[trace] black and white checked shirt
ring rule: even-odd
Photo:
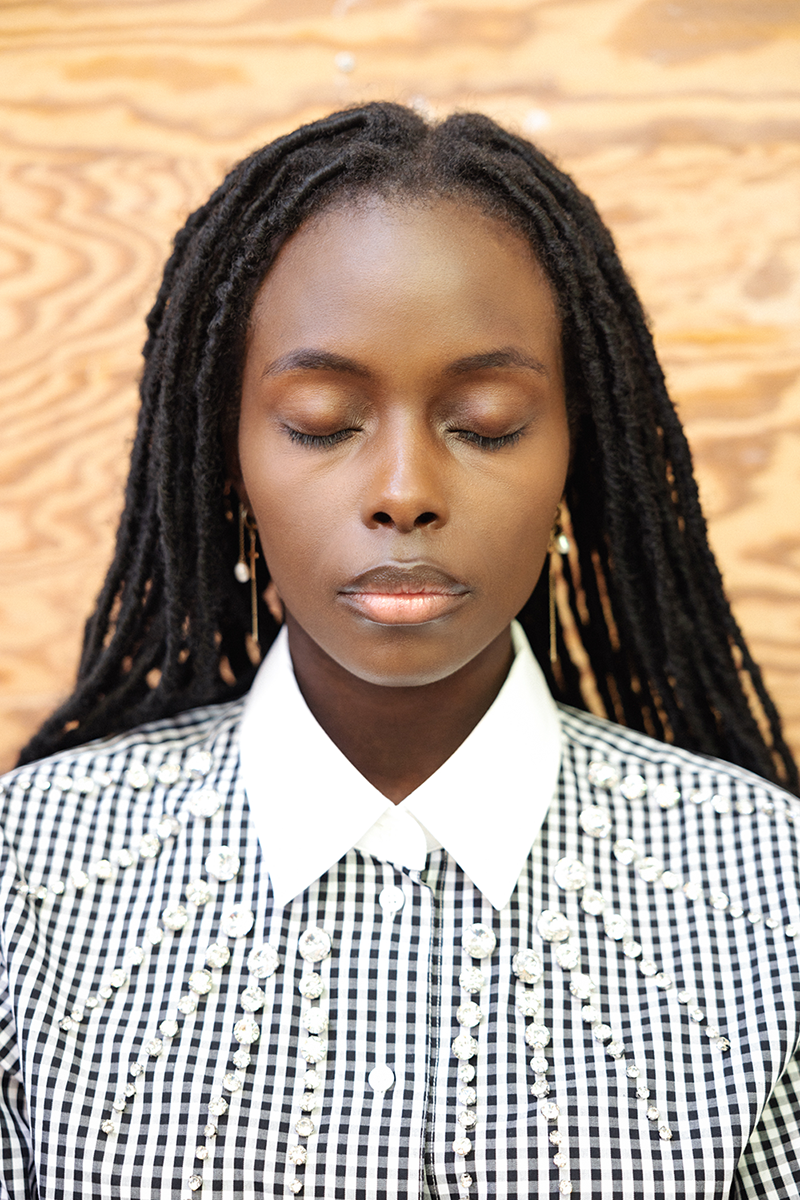
[[[445,848],[430,849],[421,869],[396,865],[354,846],[285,906],[276,904],[239,769],[240,702],[195,712],[52,758],[5,777],[0,804],[0,1126],[3,1198],[285,1196],[296,1179],[307,1197],[364,1200],[468,1195],[476,1200],[557,1195],[566,1178],[581,1200],[800,1196],[800,1081],[798,1077],[800,908],[796,801],[747,772],[664,745],[579,712],[561,708],[561,765],[557,791],[507,904],[496,909]],[[310,926],[330,934],[332,954],[318,965],[329,1023],[311,1136],[297,1136],[307,1063],[302,1060],[304,1000],[296,986],[309,967],[298,955],[298,938]],[[458,1159],[459,1063],[452,1053],[463,966],[479,965],[488,982],[477,998],[484,1020],[466,1031],[477,1039],[470,1154]],[[257,981],[265,994],[249,1066],[232,1072],[241,991],[254,983],[247,956],[265,942],[281,955],[278,971]],[[516,1005],[533,991],[514,976],[512,958],[528,947],[542,955],[541,1008],[534,1021],[549,1030],[545,1051],[525,1044],[531,1021]],[[241,866],[230,880],[210,878],[207,902],[192,881],[209,878],[204,861],[225,845]],[[498,943],[480,964],[461,949],[462,932],[476,922],[491,927]],[[230,963],[209,970],[210,990],[198,997],[186,983],[220,940],[230,947]],[[560,1115],[549,1121],[532,1090],[536,1053],[548,1056],[547,1084]],[[293,812],[300,845],[305,834],[302,795],[286,794],[285,785],[260,814]],[[561,913],[573,931],[568,943],[542,938],[542,912]],[[252,930],[221,938],[221,923],[232,908],[253,910]],[[574,891],[561,887],[564,858],[582,862],[587,881]],[[556,956],[566,944],[581,954],[580,968],[561,967]],[[555,1165],[551,1133],[560,1133],[566,1168]],[[302,1169],[286,1158],[300,1141],[308,1150]],[[208,1101],[221,1095],[229,1111],[210,1118]],[[485,796],[486,828],[502,798]],[[580,994],[587,975],[597,990]],[[191,994],[197,1011],[180,1008]]]

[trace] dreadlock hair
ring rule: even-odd
[[[286,237],[324,208],[373,196],[419,202],[438,197],[461,199],[504,221],[527,238],[548,276],[560,309],[573,452],[565,495],[574,549],[561,563],[559,661],[553,669],[547,651],[548,579],[541,579],[520,617],[555,696],[578,707],[594,706],[625,724],[687,748],[728,759],[796,790],[799,778],[772,702],[731,612],[708,541],[685,437],[666,390],[643,310],[594,205],[538,149],[479,114],[457,114],[434,126],[413,111],[391,103],[373,103],[311,123],[265,147],[239,164],[178,234],[148,324],[138,429],[114,558],[86,631],[75,691],[24,748],[21,761],[245,692],[256,669],[246,645],[250,619],[248,590],[236,584],[237,532],[226,501],[225,441],[235,432],[247,325],[255,295]],[[263,649],[273,640],[278,627],[260,600]],[[269,582],[265,564],[259,562],[258,592]]]

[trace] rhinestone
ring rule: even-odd
[[[572,975],[570,983],[570,991],[577,999],[588,1000],[596,990],[596,986],[593,980],[589,976],[580,973],[576,973]]]
[[[560,1180],[558,1186],[560,1194],[567,1195],[571,1194],[573,1190],[573,1186],[570,1180]]]
[[[672,978],[663,972],[659,972],[654,978],[655,984],[664,990],[669,990],[674,986],[674,982]]]
[[[705,1032],[708,1037],[712,1039],[716,1039],[720,1037],[720,1032],[714,1025],[707,1024],[705,1027]]]
[[[613,1036],[613,1031],[607,1024],[600,1024],[592,1028],[592,1032],[595,1039],[604,1043],[610,1041]]]
[[[64,894],[65,890],[65,883],[61,880],[57,880],[51,884],[51,889],[53,894],[59,896]]]
[[[145,835],[140,839],[138,848],[140,856],[145,859],[150,860],[157,858],[160,853],[162,846],[161,841],[157,834],[150,833]]]
[[[747,799],[738,799],[735,806],[737,813],[741,815],[751,815],[754,813],[755,809],[754,805]]]
[[[557,1146],[561,1146],[563,1143],[563,1138],[561,1134],[558,1130],[554,1130],[549,1133],[549,1140],[553,1145]]]
[[[465,1188],[471,1187],[473,1183],[473,1178],[469,1174],[465,1173],[461,1175],[459,1182],[461,1186]]]
[[[663,873],[663,869],[659,863],[653,858],[648,856],[639,859],[636,865],[638,874],[643,881],[647,883],[654,883],[658,881]]]
[[[203,1181],[201,1176],[193,1173],[187,1180],[187,1184],[191,1191],[197,1191],[203,1187]]]
[[[203,969],[192,972],[189,977],[188,986],[192,992],[198,995],[205,995],[209,993],[213,986],[213,980],[209,971]]]
[[[758,912],[751,910],[747,915],[748,921],[752,924],[757,924],[761,922],[762,918],[762,914]]]
[[[639,965],[640,972],[647,977],[655,976],[658,972],[658,967],[656,963],[651,960],[643,959]]]
[[[624,1058],[625,1050],[624,1044],[618,1040],[613,1040],[606,1045],[606,1052],[614,1059],[620,1059]]]
[[[297,989],[305,998],[311,1000],[320,998],[324,993],[324,984],[320,975],[316,973],[311,973],[302,977]]]
[[[301,957],[308,963],[318,963],[328,958],[331,952],[331,938],[324,929],[313,927],[304,931],[299,938],[298,947]]]
[[[108,1000],[112,997],[113,993],[113,989],[108,985],[102,985],[98,990],[98,995],[104,1000]]]
[[[525,1042],[532,1048],[542,1048],[548,1045],[550,1041],[550,1033],[547,1027],[539,1023],[535,1023],[528,1026],[525,1033]]]
[[[650,1105],[646,1111],[647,1118],[651,1121],[657,1121],[659,1118],[659,1114],[658,1110],[654,1105]]]
[[[197,1011],[198,1004],[196,996],[192,995],[186,995],[179,998],[177,1005],[180,1012],[184,1015],[190,1015]]]
[[[593,837],[598,838],[606,838],[612,827],[612,819],[609,811],[605,808],[597,806],[590,806],[580,811],[578,819],[580,825],[584,832]]]
[[[327,1042],[321,1038],[316,1036],[309,1036],[301,1045],[300,1050],[301,1056],[306,1062],[316,1065],[323,1061],[327,1055]]]
[[[189,914],[186,908],[182,905],[173,905],[165,908],[161,915],[164,924],[166,928],[172,931],[179,931],[183,929],[189,920]]]
[[[712,806],[719,815],[726,815],[730,813],[732,806],[729,797],[717,794],[712,797]]]
[[[692,803],[699,806],[710,800],[712,795],[710,789],[706,788],[702,788],[694,791],[690,794],[689,798]]]
[[[663,783],[656,786],[653,790],[653,797],[658,805],[665,810],[673,807],[679,803],[681,799],[681,793],[674,787]]]
[[[108,1135],[110,1135],[116,1132],[116,1127],[112,1121],[107,1119],[102,1121],[100,1127],[102,1132]]]
[[[306,1089],[313,1090],[322,1086],[323,1082],[322,1076],[317,1072],[310,1069],[305,1072],[303,1083]]]
[[[138,1062],[135,1062],[129,1066],[129,1073],[133,1078],[137,1078],[143,1075],[145,1071],[144,1065]]]
[[[537,921],[537,930],[544,941],[552,943],[566,941],[572,934],[572,929],[569,922],[565,916],[556,910],[543,910]]]
[[[199,750],[192,753],[185,764],[187,772],[194,777],[207,775],[211,769],[213,762],[211,753],[207,750]]]
[[[233,1093],[240,1090],[242,1085],[238,1076],[234,1072],[229,1072],[224,1075],[222,1082],[222,1087],[227,1091]]]
[[[475,1068],[470,1063],[462,1061],[459,1065],[457,1072],[458,1078],[462,1083],[471,1083],[475,1078]]]
[[[677,992],[676,997],[679,1003],[684,1004],[689,1004],[692,1000],[692,993],[686,990],[681,990]]]
[[[473,958],[482,959],[489,957],[494,951],[496,946],[496,936],[488,926],[481,924],[474,924],[465,930],[462,937],[462,946],[465,952]]]
[[[240,1002],[242,1007],[246,1012],[251,1013],[259,1011],[264,1005],[266,998],[264,991],[256,986],[249,986],[240,994]]]
[[[477,1117],[473,1110],[464,1109],[459,1112],[457,1118],[460,1125],[464,1128],[469,1129],[474,1128],[477,1123]]]
[[[630,927],[627,921],[621,916],[612,912],[604,915],[603,923],[606,935],[613,940],[621,941],[627,938],[630,933]]]
[[[213,1123],[207,1123],[204,1127],[204,1135],[206,1138],[213,1139],[217,1134],[217,1125]]]
[[[581,957],[578,945],[570,942],[556,946],[555,955],[557,964],[564,970],[574,970],[579,966]]]
[[[615,858],[621,865],[628,866],[634,863],[637,859],[638,855],[635,843],[630,839],[617,839],[613,845],[613,853]]]
[[[477,967],[473,966],[467,966],[461,972],[459,978],[459,982],[462,989],[471,994],[478,993],[485,985],[486,981],[484,973]],[[517,959],[520,955],[516,955],[512,963],[512,968]]]
[[[634,1079],[639,1078],[640,1074],[641,1074],[640,1069],[635,1063],[631,1063],[626,1069],[626,1073],[629,1078]]]
[[[650,1094],[649,1088],[645,1084],[641,1084],[637,1086],[636,1091],[637,1098],[644,1100],[649,1098]]]
[[[663,887],[669,890],[674,890],[680,886],[680,877],[675,873],[669,870],[666,870],[662,873],[660,881]]]
[[[549,1095],[550,1089],[549,1083],[545,1080],[538,1080],[531,1086],[530,1091],[533,1096],[538,1099],[543,1099]]]
[[[578,891],[585,887],[589,877],[588,867],[578,858],[566,857],[558,861],[554,869],[553,878],[557,885],[564,890],[570,892]]]
[[[200,1145],[196,1147],[195,1157],[201,1160],[205,1160],[209,1158],[210,1154],[209,1148],[204,1145]]]
[[[545,1074],[548,1070],[550,1065],[546,1057],[539,1049],[538,1053],[535,1053],[530,1060],[530,1066],[535,1074]]]
[[[560,1112],[558,1105],[550,1101],[544,1101],[540,1103],[539,1108],[540,1113],[549,1121],[554,1121],[558,1119]]]
[[[665,1125],[661,1125],[658,1130],[660,1138],[663,1140],[671,1140],[673,1135],[671,1129]]]
[[[777,929],[780,925],[780,919],[772,917],[768,917],[765,921],[765,925],[772,930]]]
[[[72,1031],[75,1027],[75,1022],[69,1017],[65,1017],[60,1020],[59,1025],[60,1030],[66,1033]]]
[[[214,943],[209,945],[205,953],[205,961],[207,965],[213,969],[220,969],[226,966],[230,961],[231,955],[229,947],[222,943]]]
[[[164,763],[158,770],[156,777],[158,782],[163,785],[168,786],[172,785],[178,781],[180,777],[180,767],[174,763]]]
[[[793,938],[797,937],[800,931],[800,927],[797,926],[789,922],[784,928],[784,933],[786,937]]]
[[[125,1095],[121,1095],[116,1097],[112,1104],[112,1108],[117,1112],[122,1112],[126,1110],[127,1106],[127,1101]]]
[[[141,764],[137,764],[130,767],[125,773],[124,780],[132,788],[136,790],[140,790],[149,786],[151,781],[148,772]]]
[[[250,1053],[242,1049],[238,1049],[233,1055],[232,1060],[235,1066],[241,1070],[246,1069],[251,1063],[252,1059]]]
[[[211,1115],[219,1117],[225,1115],[228,1110],[228,1103],[221,1095],[212,1098],[208,1105],[208,1110]]]
[[[452,1146],[455,1153],[461,1157],[465,1157],[469,1155],[472,1149],[472,1144],[469,1138],[465,1137],[458,1137],[453,1140]]]
[[[117,989],[128,983],[129,977],[128,972],[121,968],[118,968],[113,971],[109,977],[109,983],[111,987]]]
[[[775,807],[773,803],[766,797],[758,797],[756,801],[756,806],[759,811],[767,815],[774,815]]]
[[[709,902],[714,909],[722,911],[727,908],[729,902],[728,897],[724,892],[717,890],[712,890],[709,894]]]
[[[568,1158],[564,1153],[560,1151],[553,1156],[553,1164],[560,1169],[568,1167]]]
[[[159,1026],[160,1031],[166,1038],[173,1038],[177,1036],[179,1032],[179,1025],[177,1021],[173,1019],[165,1019]]]
[[[596,760],[589,763],[587,775],[589,782],[594,786],[609,790],[619,783],[619,775],[616,769],[610,764],[601,760]]]
[[[584,891],[580,903],[584,911],[590,915],[597,916],[602,914],[605,904],[605,900],[602,894],[598,891],[592,889]]]
[[[516,1005],[517,1009],[523,1017],[533,1018],[537,1015],[541,1007],[541,999],[533,992],[525,989],[518,999]]]
[[[308,1032],[315,1035],[319,1035],[326,1032],[328,1028],[328,1017],[318,1008],[311,1008],[302,1017],[301,1023]]]
[[[239,938],[247,935],[253,927],[255,920],[255,914],[247,907],[237,907],[223,915],[221,922],[222,931],[227,937]]]
[[[632,939],[624,939],[622,947],[623,953],[627,958],[635,959],[641,956],[642,952],[642,947],[638,942]]]
[[[241,864],[238,856],[228,846],[222,846],[217,850],[212,852],[205,858],[205,865],[207,872],[215,878],[224,882],[233,879],[239,872]]]
[[[686,897],[691,901],[697,901],[701,899],[703,894],[701,885],[699,883],[692,881],[687,881],[682,886],[682,890]]]
[[[631,774],[625,776],[622,780],[620,786],[620,791],[625,798],[632,801],[640,799],[644,797],[647,791],[647,785],[645,779],[639,774]]]
[[[477,1093],[475,1087],[468,1086],[461,1089],[458,1094],[458,1101],[465,1107],[470,1107],[475,1105],[477,1100]]]
[[[460,1025],[468,1027],[472,1027],[479,1024],[483,1018],[483,1013],[479,1006],[474,1003],[471,1002],[463,1004],[457,1009],[456,1018]]]
[[[111,862],[106,859],[102,859],[94,864],[93,871],[97,878],[101,880],[106,880],[110,878],[113,873],[113,868]]]
[[[181,826],[179,822],[175,817],[168,815],[163,815],[159,820],[156,827],[156,831],[159,837],[163,840],[177,836],[181,830]]]
[[[583,1021],[591,1025],[599,1021],[600,1017],[599,1011],[593,1005],[586,1005],[581,1010],[581,1016]]]
[[[307,1151],[305,1147],[298,1145],[294,1145],[289,1149],[288,1156],[288,1161],[294,1165],[304,1165],[307,1161]]]
[[[476,1039],[469,1035],[465,1034],[460,1034],[452,1041],[452,1051],[456,1058],[460,1060],[467,1061],[476,1055],[478,1051],[478,1043]]]
[[[76,890],[83,890],[89,885],[89,877],[87,873],[81,870],[76,870],[71,875],[71,881]]]
[[[705,1013],[701,1008],[697,1007],[689,1009],[689,1015],[691,1019],[697,1023],[702,1023],[705,1018]]]
[[[144,1049],[147,1054],[153,1058],[158,1058],[164,1053],[164,1046],[163,1041],[159,1038],[153,1038],[145,1044]]]
[[[512,969],[515,975],[525,984],[536,984],[541,978],[543,974],[543,966],[541,958],[536,952],[530,949],[526,949],[515,954],[512,960]]]
[[[299,1179],[295,1178],[290,1185],[290,1190],[293,1194],[297,1195],[301,1193],[303,1189],[303,1182]]]
[[[308,1137],[315,1132],[315,1127],[311,1119],[307,1117],[302,1117],[295,1123],[295,1129],[298,1135],[302,1137]]]
[[[719,1049],[723,1051],[727,1051],[730,1047],[731,1043],[726,1037],[721,1037],[716,1040],[716,1044]]]
[[[280,964],[280,957],[272,946],[265,944],[250,951],[247,962],[249,972],[258,978],[266,978],[274,974]]]
[[[34,893],[34,898],[38,901],[42,901],[47,898],[48,891],[47,886],[41,885],[37,887]]]
[[[248,1045],[255,1042],[259,1039],[260,1033],[259,1027],[252,1016],[246,1016],[238,1021],[234,1026],[233,1034],[234,1033],[235,1040],[241,1044]]]
[[[204,788],[189,795],[185,804],[193,816],[203,819],[209,819],[215,815],[224,804],[224,798],[215,790],[208,788]]]
[[[140,946],[136,945],[129,951],[126,960],[131,967],[138,967],[145,961],[146,955],[144,949]]]
[[[186,892],[186,897],[187,901],[197,906],[201,906],[209,902],[213,897],[213,893],[212,889],[206,880],[200,878],[192,881],[187,885]]]
[[[145,938],[152,946],[156,946],[160,945],[163,939],[163,932],[157,925],[148,929],[145,933]]]
[[[125,1085],[124,1095],[128,1098],[134,1097],[137,1093],[136,1086],[130,1082]]]
[[[93,779],[87,776],[84,776],[77,779],[74,784],[74,789],[80,793],[80,794],[87,795],[94,791],[96,786]]]

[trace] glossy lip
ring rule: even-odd
[[[359,575],[338,591],[342,601],[361,615],[378,624],[422,624],[448,614],[460,606],[469,593],[469,588],[440,568],[424,563],[402,565],[387,563],[371,569]]]

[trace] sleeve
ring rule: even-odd
[[[796,1200],[800,1191],[800,1054],[796,1053],[781,1077],[740,1160],[736,1187],[733,1193],[734,1197],[750,1200],[763,1197],[772,1200]]]
[[[22,1072],[16,1023],[11,998],[5,951],[5,935],[0,946],[0,1200],[36,1200],[38,1190],[35,1177],[32,1140],[26,1099],[22,1081]],[[0,871],[0,878],[16,877],[16,871],[4,851],[2,834],[0,830],[0,865],[6,869]]]

